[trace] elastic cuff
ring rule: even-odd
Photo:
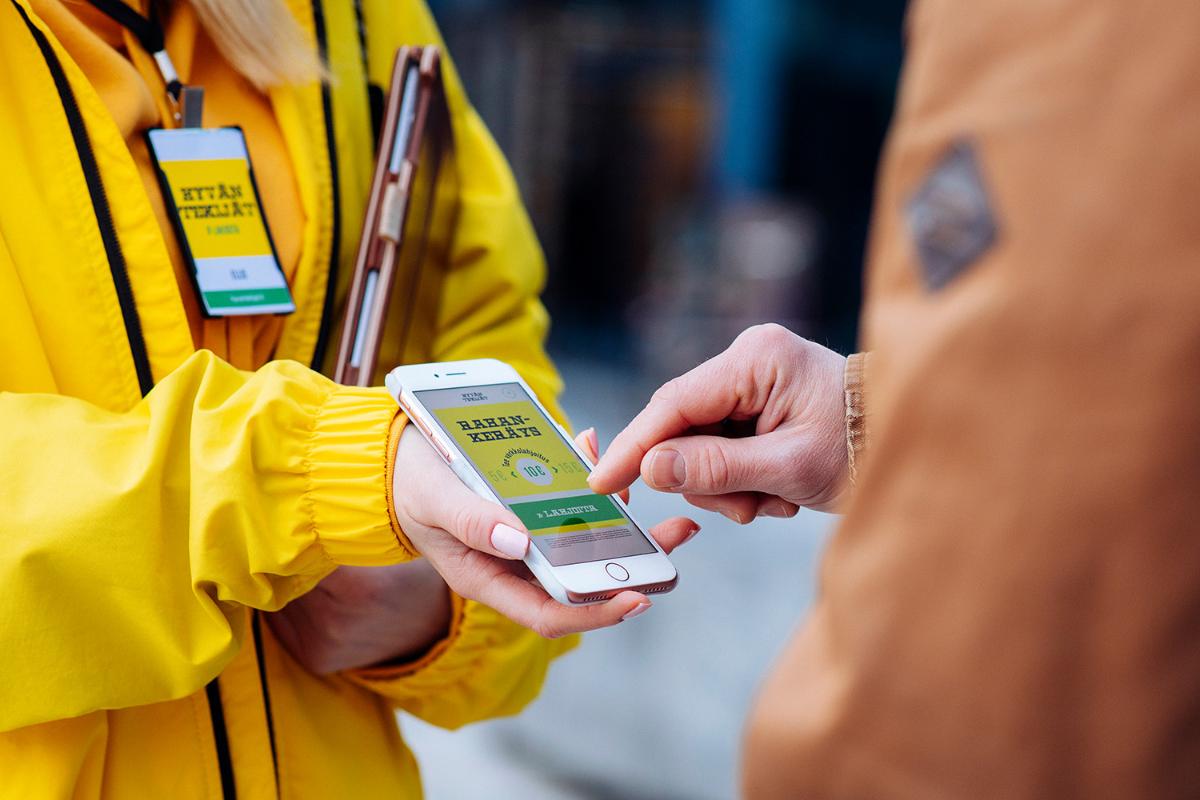
[[[339,387],[331,392],[318,412],[308,448],[309,480],[307,499],[318,539],[328,557],[337,564],[356,565],[379,565],[411,560],[415,555],[398,537],[390,519],[388,498],[389,431],[398,412],[397,404],[384,389]]]
[[[394,416],[389,429],[387,445],[387,455],[385,473],[385,487],[388,516],[394,533],[401,545],[409,554],[411,558],[416,558],[421,555],[404,532],[395,511],[395,498],[394,494],[395,486],[394,477],[397,451],[401,436],[408,420],[407,415],[401,412]]]
[[[856,484],[858,467],[869,440],[866,387],[867,353],[855,353],[847,359],[844,376],[846,439],[850,484]]]
[[[466,601],[452,590],[450,594],[451,606],[451,622],[447,634],[417,659],[402,663],[391,663],[354,670],[355,677],[362,681],[371,682],[390,682],[411,675],[428,668],[434,664],[453,647],[461,635],[465,613]]]

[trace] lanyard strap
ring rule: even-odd
[[[152,55],[172,101],[177,105],[184,87],[165,49],[165,38],[162,26],[151,2],[151,17],[144,17],[120,0],[88,0],[93,6],[131,33],[146,51]]]

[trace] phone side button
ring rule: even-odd
[[[436,435],[430,436],[430,440],[435,448],[447,463],[451,463],[454,462],[455,458],[452,452],[446,447],[442,443]]]
[[[610,562],[605,565],[605,570],[609,576],[618,581],[627,581],[630,576],[627,570],[619,564]]]
[[[440,437],[431,431],[429,427],[418,417],[409,417],[415,423],[435,449],[443,458],[448,463],[454,462],[454,457],[451,451],[440,441]]]
[[[420,417],[414,416],[410,414],[410,420],[430,439],[434,438],[432,433],[429,428]]]

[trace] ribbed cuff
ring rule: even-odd
[[[388,500],[390,492],[390,430],[399,410],[395,401],[384,389],[339,387],[330,392],[318,413],[308,446],[309,483],[306,498],[317,536],[327,556],[335,563],[349,565],[379,565],[411,560],[416,555],[394,528]]]
[[[847,358],[844,377],[846,441],[849,477],[852,485],[857,482],[858,466],[867,447],[869,438],[867,404],[866,374],[868,357],[868,353],[856,353]]]

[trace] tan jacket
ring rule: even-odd
[[[1179,798],[1200,796],[1200,99],[1200,4],[1049,0],[918,0],[909,17],[909,55],[878,194],[863,333],[870,351],[870,447],[860,466],[857,493],[823,563],[820,601],[766,683],[749,726],[743,787],[750,798]]]

